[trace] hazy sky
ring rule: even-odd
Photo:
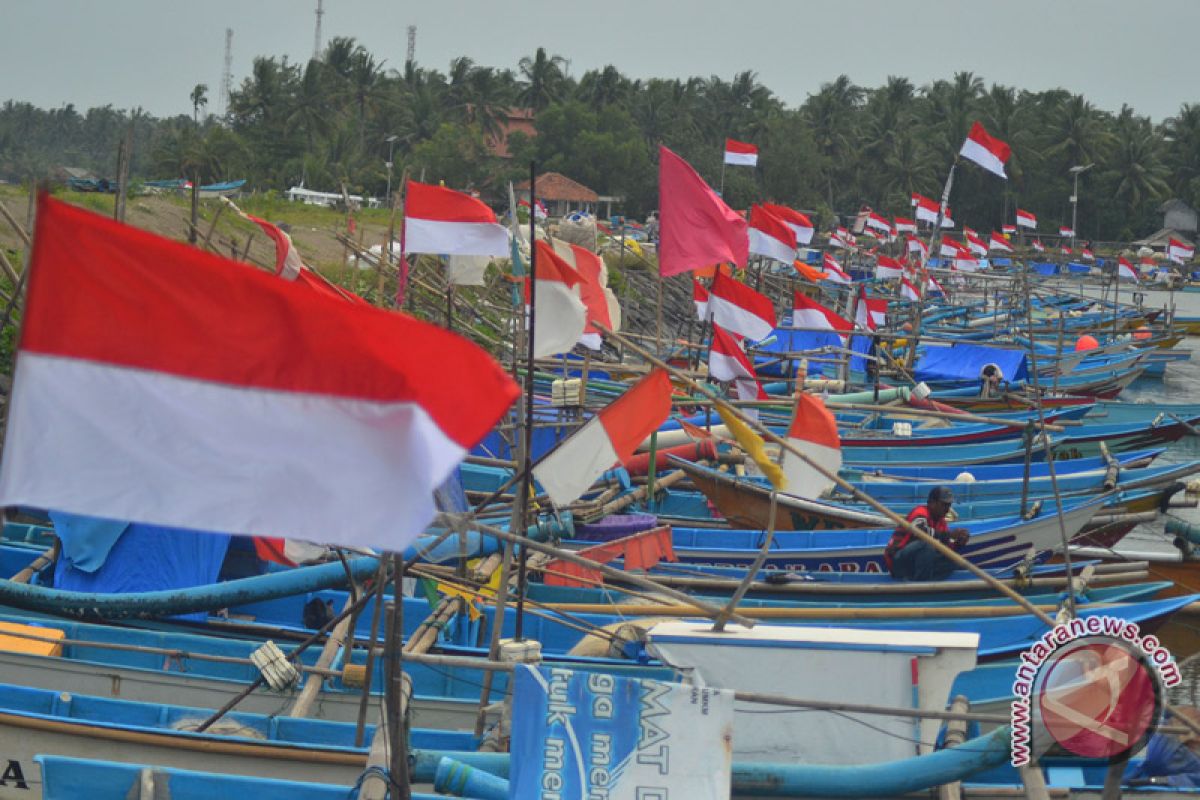
[[[906,76],[918,85],[968,69],[987,81],[1033,90],[1061,87],[1082,94],[1102,109],[1117,111],[1124,103],[1158,121],[1177,112],[1182,103],[1200,101],[1195,36],[1200,27],[1200,0],[850,0],[658,0],[578,2],[567,0],[418,0],[326,0],[322,37],[353,36],[394,69],[404,66],[407,25],[417,25],[416,61],[445,71],[450,59],[465,54],[480,64],[513,68],[540,45],[569,59],[572,76],[611,63],[631,77],[731,76],[749,68],[791,107],[843,72],[860,85],[877,87],[890,75]],[[232,28],[234,86],[247,74],[255,55],[286,55],[295,61],[309,58],[313,47],[316,0],[0,0],[0,100],[26,100],[45,107],[73,102],[79,109],[110,103],[119,108],[141,106],[155,115],[192,113],[188,95],[197,82],[209,85],[210,111],[216,111],[226,27]]]

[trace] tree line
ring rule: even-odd
[[[866,204],[886,213],[908,216],[911,192],[938,198],[947,169],[975,119],[1013,147],[1007,183],[972,167],[958,170],[951,203],[956,221],[984,230],[1012,221],[1016,206],[1037,213],[1043,232],[1071,222],[1072,166],[1096,165],[1079,176],[1078,233],[1084,239],[1129,240],[1158,229],[1160,203],[1174,196],[1200,208],[1200,103],[1186,103],[1175,116],[1157,123],[1128,106],[1110,113],[1064,88],[1033,92],[991,83],[968,71],[922,86],[897,75],[872,89],[839,75],[796,107],[788,107],[748,69],[732,77],[632,80],[612,65],[568,77],[563,58],[540,48],[512,69],[481,66],[465,56],[454,59],[445,72],[408,62],[397,70],[350,38],[334,38],[319,59],[300,64],[278,57],[259,57],[232,95],[225,117],[208,114],[208,87],[199,84],[190,94],[194,114],[163,118],[106,106],[81,112],[69,105],[47,110],[10,99],[0,109],[0,177],[17,181],[45,175],[55,166],[79,166],[110,176],[119,142],[132,125],[135,152],[130,171],[134,179],[197,177],[204,182],[245,178],[255,190],[279,190],[302,183],[311,189],[383,195],[392,156],[395,186],[404,171],[500,201],[508,181],[525,178],[531,158],[544,170],[560,171],[604,195],[624,196],[623,212],[639,217],[657,206],[656,151],[661,142],[688,160],[715,186],[720,180],[724,138],[753,142],[761,148],[758,168],[728,168],[724,181],[727,200],[737,209],[764,198],[814,212],[824,226]],[[500,134],[509,108],[534,109],[537,136],[511,135],[509,159],[493,156],[488,143]]]

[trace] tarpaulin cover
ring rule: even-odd
[[[106,594],[143,592],[185,588],[209,584],[216,581],[230,541],[229,534],[209,533],[130,522],[111,543],[107,540],[113,526],[86,524],[97,520],[51,512],[56,532],[63,544],[63,557],[56,562],[54,582],[58,589]],[[95,558],[96,542],[87,542],[101,534],[108,546],[106,557]],[[70,556],[72,552],[90,553],[83,563],[88,569],[78,567]],[[208,614],[199,612],[179,617],[203,621]]]
[[[1072,263],[1067,264],[1068,271],[1072,274],[1085,274],[1089,273],[1091,269],[1090,265],[1072,262]]]
[[[956,344],[950,347],[928,347],[923,350],[914,370],[914,376],[919,381],[976,381],[980,379],[981,372],[987,364],[998,365],[1006,381],[1025,380],[1028,375],[1025,351],[966,344]]]
[[[1059,268],[1057,264],[1048,262],[1033,262],[1031,265],[1034,270],[1038,273],[1045,276],[1052,276],[1059,273]]]
[[[762,367],[762,362],[772,359],[771,353],[781,353],[813,352],[827,346],[838,348],[843,347],[842,338],[831,332],[799,331],[788,328],[776,328],[772,337],[754,347],[758,356],[755,360],[757,370],[760,374],[782,376],[787,362]],[[810,359],[808,366],[808,376],[836,375],[837,370],[833,363],[824,364]],[[832,360],[841,357],[836,353],[830,353],[827,357]]]

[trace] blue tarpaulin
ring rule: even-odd
[[[1025,380],[1028,375],[1026,355],[1023,350],[1007,349],[967,344],[956,344],[950,347],[928,347],[923,350],[914,370],[914,377],[920,381],[979,381],[982,369],[990,363],[999,367],[1005,380],[1010,381]]]
[[[844,346],[840,336],[833,333],[802,331],[793,330],[788,328],[776,328],[766,342],[754,347],[759,358],[755,361],[761,361],[763,356],[772,359],[772,354],[805,352],[813,352],[827,346],[839,348]],[[834,364],[823,364],[819,361],[809,360],[808,371],[809,376],[834,375],[838,371]],[[761,369],[761,373],[769,375],[783,375],[784,364],[777,364]],[[839,354],[834,353],[828,356],[832,359],[841,358]]]
[[[1090,265],[1072,262],[1066,265],[1068,270],[1071,274],[1086,274],[1090,273],[1091,269]]]
[[[51,511],[56,533],[63,544],[63,557],[55,564],[54,585],[58,589],[109,594],[142,592],[193,587],[212,583],[216,581],[230,541],[228,534],[202,532],[137,523],[114,523],[71,515]],[[203,620],[208,614],[199,612],[180,618]],[[78,566],[72,557],[72,552],[81,559]]]
[[[1052,276],[1059,273],[1059,268],[1057,264],[1048,262],[1035,262],[1030,265],[1038,274],[1046,276]]]

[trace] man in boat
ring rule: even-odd
[[[980,375],[981,383],[981,390],[980,397],[986,399],[997,398],[1002,395],[1001,386],[1003,379],[1003,374],[999,366],[993,363],[989,363],[982,370]]]
[[[921,581],[940,580],[946,578],[955,568],[954,562],[933,547],[904,528],[897,528],[884,551],[884,560],[892,576],[899,580]],[[916,527],[933,536],[956,552],[961,551],[968,538],[968,531],[964,528],[949,528],[946,518],[953,504],[953,494],[949,487],[939,486],[930,491],[926,504],[915,507],[907,516],[907,520]]]

